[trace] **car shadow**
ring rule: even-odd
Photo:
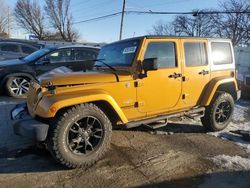
[[[246,144],[244,145],[250,144],[250,141],[249,140],[245,140],[242,136],[233,134],[234,133],[226,132],[221,132],[223,133],[220,133],[219,132],[218,137],[226,139],[240,144]]]
[[[14,149],[10,150],[9,148],[5,147],[0,148],[0,174],[17,173],[23,173],[42,172],[59,171],[67,170],[69,169],[57,163],[48,150],[39,148],[33,144],[22,149]],[[198,125],[191,125],[176,123],[171,123],[164,127],[157,129],[158,133],[163,134],[171,132],[172,133],[204,133],[205,131],[202,126]],[[128,130],[132,131],[143,131],[148,132],[153,130],[145,126],[144,126]]]
[[[128,130],[138,131],[154,133],[159,134],[164,134],[169,135],[177,133],[205,133],[207,132],[204,127],[197,123],[191,124],[189,124],[181,122],[176,122],[172,123],[168,123],[166,126],[160,128],[154,129],[146,125],[142,125],[142,126],[131,129]]]
[[[39,148],[37,146],[33,145],[22,149],[18,149],[10,150],[7,148],[0,148],[0,174],[13,173],[24,173],[41,172],[58,171],[68,169],[61,165],[57,164],[51,155],[48,150]]]

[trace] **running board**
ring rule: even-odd
[[[161,128],[167,126],[168,122],[167,118],[164,122],[156,122],[148,124],[142,124],[145,126],[153,130]]]
[[[157,122],[163,120],[165,120],[166,122],[164,125],[165,126],[167,125],[167,121],[168,119],[172,118],[176,118],[185,116],[191,119],[197,119],[203,117],[205,112],[205,107],[199,107],[201,108],[197,108],[184,112],[177,113],[165,115],[159,116],[152,118],[137,121],[133,121],[126,124],[126,128],[132,128],[137,127],[143,125],[149,125],[151,123]],[[160,127],[160,124],[159,125]]]

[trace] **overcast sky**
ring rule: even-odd
[[[219,0],[126,0],[126,10],[153,11],[191,11],[195,9],[214,8],[218,7]],[[119,31],[121,15],[117,15],[119,16],[114,17],[91,22],[81,23],[73,25],[79,31],[81,40],[86,40],[92,42],[110,42],[118,40],[119,36]],[[74,18],[74,22],[77,22],[113,13],[121,11],[122,7],[122,0],[71,0],[71,5],[70,9]],[[170,15],[138,15],[131,14],[125,15],[124,24],[124,29],[123,38],[144,35],[148,33],[151,29],[153,24],[159,20],[167,21],[171,21],[174,17]],[[13,32],[14,37],[24,38],[26,33],[24,31],[15,29]],[[15,7],[16,0],[5,0],[11,7]]]

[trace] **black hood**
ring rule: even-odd
[[[0,67],[4,67],[8,66],[17,65],[25,64],[26,62],[21,59],[10,59],[12,60],[8,60],[0,61]]]

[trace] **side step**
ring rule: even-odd
[[[201,108],[197,108],[184,112],[177,113],[165,115],[159,116],[156,117],[143,120],[135,121],[127,123],[126,126],[128,128],[132,128],[137,127],[142,125],[153,126],[149,125],[149,124],[163,120],[165,120],[165,123],[163,124],[159,123],[158,125],[154,126],[159,128],[167,125],[167,120],[171,118],[181,117],[185,116],[191,119],[197,119],[203,117],[205,112],[205,107],[199,107]],[[154,129],[156,129],[155,127]]]
[[[197,120],[205,115],[205,107],[201,107],[203,108],[199,108],[192,110],[189,111],[184,113],[184,117],[185,116],[191,119]]]
[[[145,125],[147,127],[148,127],[153,130],[161,128],[167,126],[168,122],[167,118],[164,122],[156,122],[148,124],[142,124]]]

